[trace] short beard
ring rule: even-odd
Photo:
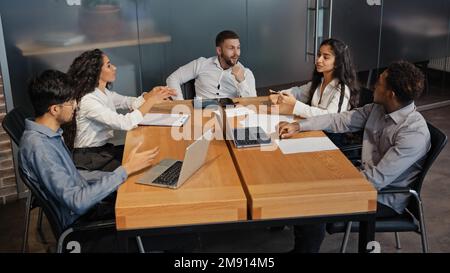
[[[233,67],[235,65],[231,60],[231,58],[229,58],[227,59],[223,54],[222,52],[221,57],[225,62],[228,66]],[[237,62],[239,59],[235,62],[237,63]]]

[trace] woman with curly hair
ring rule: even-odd
[[[174,90],[167,87],[158,86],[136,98],[124,96],[108,89],[116,77],[116,68],[110,61],[107,55],[97,48],[83,53],[73,61],[67,73],[74,80],[76,92],[76,98],[79,103],[78,108],[71,123],[64,130],[64,138],[68,147],[73,150],[73,158],[76,166],[81,169],[111,171],[117,168],[121,164],[123,152],[123,145],[115,146],[109,142],[113,137],[113,130],[130,130],[136,127],[143,120],[143,116],[156,104],[177,94]],[[131,111],[126,114],[118,114],[115,109],[126,109]]]
[[[281,91],[277,94],[270,95],[271,102],[279,107],[280,114],[294,114],[306,118],[331,113],[336,113],[349,110],[358,106],[358,84],[355,70],[353,66],[348,46],[340,40],[334,39],[327,39],[322,42],[316,60],[312,80],[305,85]]]

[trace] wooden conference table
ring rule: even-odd
[[[283,154],[279,148],[264,150],[257,148],[236,149],[230,140],[216,139],[211,142],[206,163],[180,188],[176,190],[149,186],[134,183],[146,170],[130,176],[118,191],[116,205],[116,226],[125,250],[130,237],[141,235],[152,235],[228,229],[252,228],[269,226],[347,221],[359,221],[361,226],[359,236],[359,252],[366,251],[367,242],[374,240],[374,225],[376,206],[376,191],[339,150],[333,150],[307,153]],[[180,111],[191,111],[191,117],[182,128],[168,127],[141,126],[127,133],[124,155],[126,161],[132,148],[143,140],[142,150],[160,146],[160,153],[156,162],[164,158],[183,159],[185,149],[202,131],[201,124],[209,128],[216,120],[211,110],[192,109],[192,101],[177,101],[159,105],[150,112],[161,113],[170,113],[173,106],[178,105]],[[267,97],[234,99],[241,105],[263,105]],[[304,137],[325,136],[322,131],[298,133],[295,137]],[[238,126],[240,117],[229,117],[228,122],[222,121],[232,128]],[[184,136],[184,140],[173,140],[174,129],[177,137]]]

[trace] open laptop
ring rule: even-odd
[[[196,140],[186,148],[184,160],[182,161],[171,159],[164,159],[154,166],[139,179],[138,179],[137,183],[155,186],[164,187],[175,189],[178,188],[200,168],[204,164],[212,135],[211,131],[208,131],[200,138]]]
[[[233,129],[233,141],[236,147],[238,148],[253,147],[269,145],[271,144],[271,138],[265,132],[261,127],[247,127],[243,128],[237,128]]]

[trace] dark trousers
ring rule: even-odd
[[[98,203],[86,213],[82,216],[82,219],[88,221],[99,221],[104,220],[115,219],[115,204],[117,193],[116,191],[115,191]]]
[[[117,168],[122,164],[122,159],[123,155],[124,147],[123,145],[115,146],[109,143],[99,147],[79,148],[75,148],[73,152],[73,158],[76,168],[91,171],[97,170],[104,171],[113,171]]]
[[[304,225],[294,226],[295,245],[293,252],[306,253],[318,253],[321,245],[324,239],[326,231],[326,223],[322,224],[318,224]],[[389,217],[397,215],[396,211],[389,207],[380,203],[377,203],[377,209],[376,218],[382,218]]]
[[[119,244],[117,236],[117,232],[115,227],[110,227],[108,228],[103,228],[98,230],[94,230],[72,233],[66,240],[66,242],[75,241],[79,243],[81,253],[111,252],[119,252],[120,250]],[[115,208],[116,192],[113,192],[108,196],[94,206],[77,220],[77,222],[84,222],[91,223],[99,221],[111,220],[115,220]],[[74,249],[63,249],[65,251],[69,252]],[[68,248],[68,244],[64,246]]]

